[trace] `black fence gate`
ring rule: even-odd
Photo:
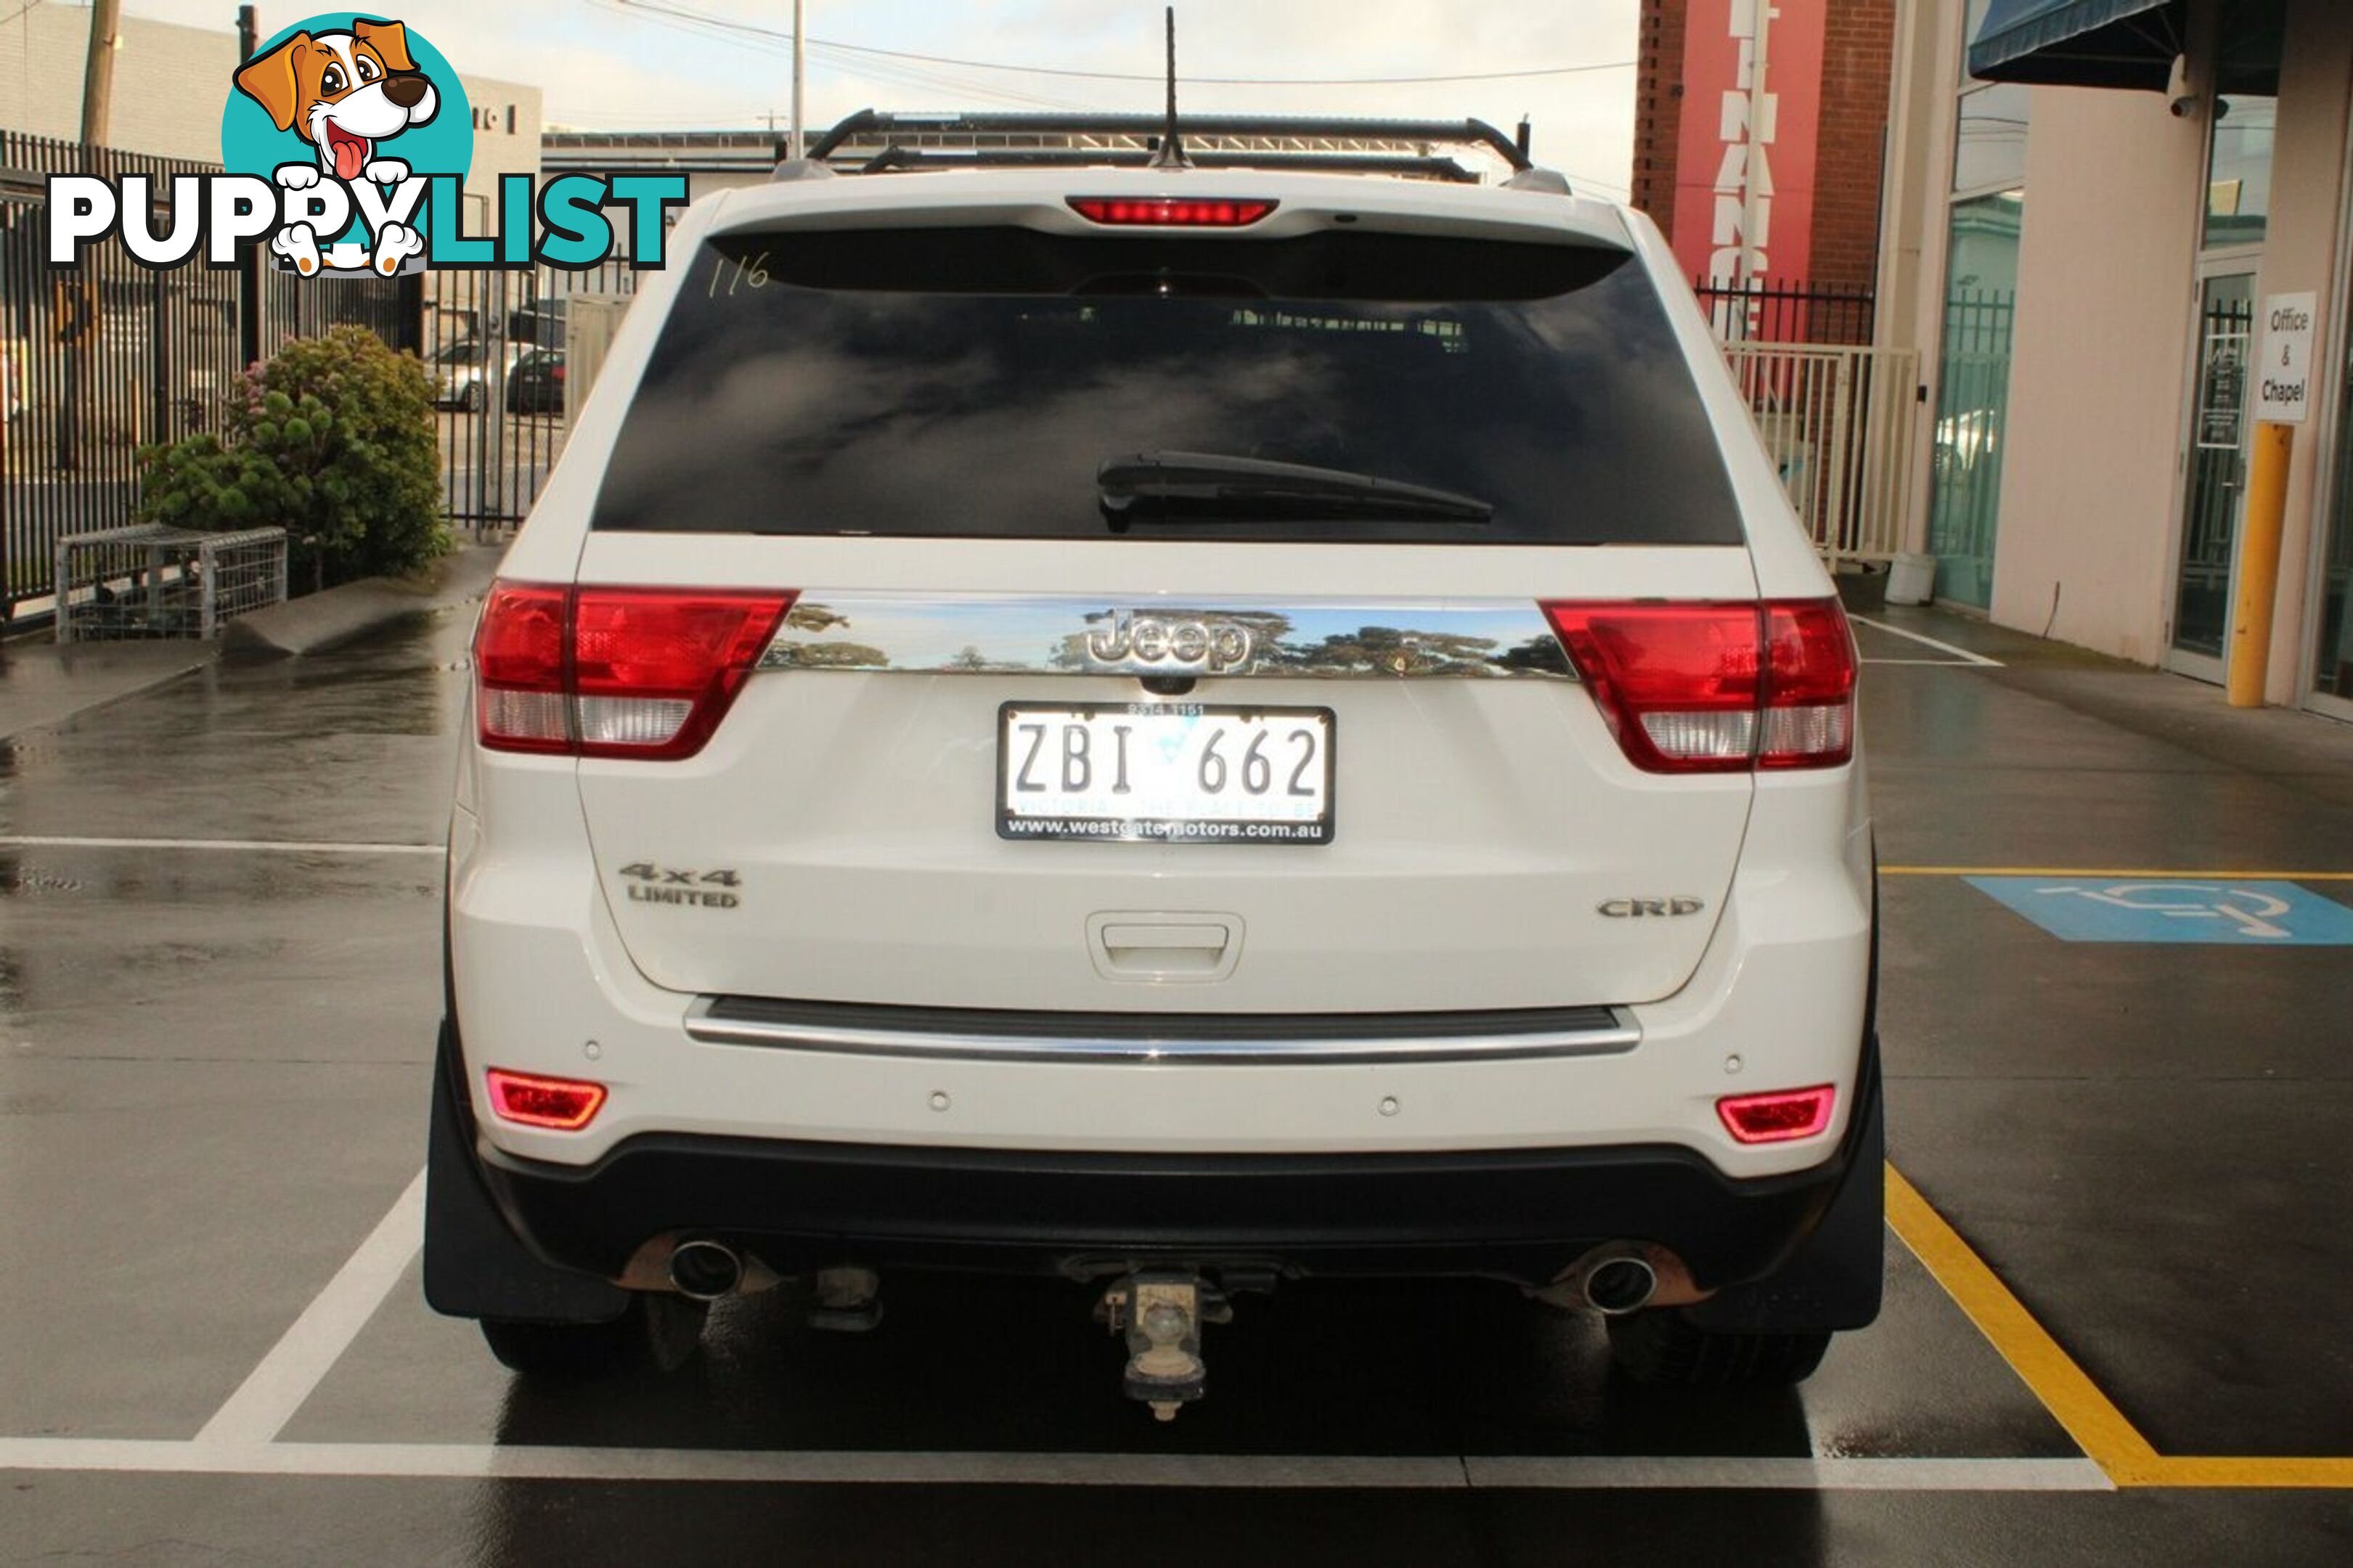
[[[90,247],[73,269],[54,269],[46,263],[46,175],[73,173],[148,175],[159,200],[158,226],[168,223],[172,176],[218,173],[217,165],[159,158],[11,132],[0,134],[0,620],[14,620],[28,600],[45,604],[54,588],[58,541],[64,536],[125,522],[136,497],[138,450],[210,426],[243,373],[239,272],[197,266],[160,272],[139,265],[118,243]],[[365,325],[396,344],[414,346],[413,306],[404,310],[402,283],[379,278],[314,284],[263,268],[259,342],[265,356],[288,339],[346,323]]]
[[[420,349],[435,387],[448,516],[480,535],[517,524],[526,515],[563,446],[571,400],[577,396],[566,354],[572,333],[584,328],[594,337],[602,323],[574,320],[626,302],[635,290],[636,272],[622,262],[583,272],[478,270],[427,273]]]
[[[1735,342],[1757,341],[1861,347],[1873,344],[1875,298],[1870,288],[1846,289],[1824,285],[1745,286],[1700,278],[1693,287],[1720,342]]]

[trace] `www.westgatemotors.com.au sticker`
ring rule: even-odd
[[[308,18],[274,37],[234,73],[222,121],[223,174],[172,175],[166,224],[153,178],[145,175],[56,174],[47,179],[48,264],[77,267],[86,247],[117,236],[134,260],[153,268],[236,266],[240,247],[266,243],[280,267],[302,276],[392,276],[428,269],[540,266],[576,271],[617,259],[641,268],[664,266],[667,212],[687,202],[685,175],[566,174],[543,182],[517,173],[499,176],[496,237],[465,233],[463,185],[473,158],[473,120],[456,70],[429,42],[399,21],[336,12]]]

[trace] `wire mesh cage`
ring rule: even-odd
[[[287,542],[284,529],[273,527],[227,532],[207,532],[141,523],[68,535],[59,539],[56,552],[56,625],[58,642],[180,637],[215,639],[229,618],[287,598]]]

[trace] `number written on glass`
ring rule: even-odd
[[[733,298],[743,286],[756,289],[766,287],[771,279],[766,268],[770,253],[765,250],[750,259],[716,255],[714,269],[706,291],[708,297],[718,297],[722,281],[726,281],[725,294]]]

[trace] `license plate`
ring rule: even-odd
[[[1194,704],[1041,704],[1009,702],[1001,706],[997,831],[1008,839],[1147,841],[1174,843],[1326,844],[1332,840],[1334,715],[1329,709],[1223,707]]]

